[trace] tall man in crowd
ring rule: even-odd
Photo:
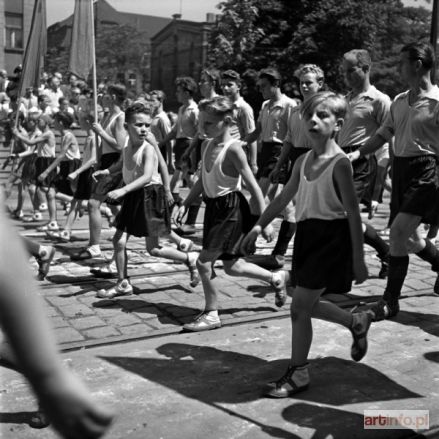
[[[354,49],[344,54],[342,66],[346,83],[351,90],[346,97],[348,104],[348,113],[344,123],[339,133],[338,142],[341,148],[348,154],[357,150],[367,142],[383,124],[389,113],[391,101],[389,97],[375,88],[370,82],[370,76],[372,61],[368,51],[361,49]],[[376,160],[374,156],[365,156],[352,163],[354,181],[358,202],[365,197],[374,181],[374,173],[376,169]],[[389,247],[382,239],[371,225],[363,223],[364,242],[375,249],[381,261],[380,278],[386,278],[388,270]]]

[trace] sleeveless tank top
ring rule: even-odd
[[[236,142],[236,139],[231,139],[230,141],[226,142],[212,165],[211,171],[207,171],[206,166],[206,159],[207,155],[210,151],[213,144],[213,140],[210,140],[204,148],[202,170],[202,181],[205,194],[210,198],[215,198],[223,196],[229,193],[241,190],[241,176],[237,177],[232,177],[224,174],[222,170],[222,164],[227,151],[232,144]]]
[[[312,180],[307,180],[305,173],[305,165],[313,151],[309,151],[305,156],[300,169],[300,179],[298,191],[296,195],[296,222],[308,219],[314,219],[333,220],[346,218],[346,212],[336,192],[333,181],[333,170],[336,163],[341,159],[347,155],[340,153],[330,159],[331,163],[327,167],[318,177]]]
[[[144,175],[144,153],[146,148],[150,148],[153,149],[154,155],[154,159],[153,174],[150,182],[145,185],[145,187],[155,184],[162,184],[161,178],[158,169],[158,157],[154,147],[144,140],[143,144],[133,154],[133,150],[129,143],[129,139],[127,138],[122,154],[123,154],[123,168],[122,170],[124,183],[127,185]]]
[[[53,158],[55,157],[55,153],[56,143],[54,134],[50,130],[49,134],[49,138],[44,141],[37,144],[37,156],[40,157]]]
[[[110,153],[120,152],[118,150],[111,145],[103,138],[102,139],[101,147],[102,149],[102,155]],[[116,119],[123,113],[122,111],[117,114],[114,115],[109,121],[107,125],[104,129],[104,130],[109,136],[113,137],[112,128]]]
[[[62,161],[69,161],[77,159],[80,159],[80,155],[79,146],[76,138],[74,134],[70,132],[66,132],[66,134],[62,137],[61,144],[61,149],[62,151],[64,147],[67,142],[69,145],[68,150],[67,148],[65,159]]]

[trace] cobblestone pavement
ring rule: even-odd
[[[46,313],[50,318],[62,351],[66,350],[180,332],[182,324],[192,319],[204,307],[203,294],[201,284],[193,289],[189,287],[189,274],[185,266],[149,256],[145,250],[144,241],[140,239],[131,239],[128,248],[129,265],[128,269],[136,294],[111,300],[96,298],[96,291],[111,286],[116,281],[95,278],[89,271],[90,267],[104,264],[106,257],[111,257],[112,250],[111,237],[114,230],[104,228],[102,242],[104,258],[78,263],[70,260],[69,254],[86,245],[88,240],[88,217],[85,215],[75,223],[72,243],[55,243],[57,251],[47,280],[40,282],[41,294],[45,304]],[[265,319],[274,319],[289,316],[288,305],[280,310],[274,305],[274,295],[272,289],[262,282],[246,278],[226,276],[219,268],[217,282],[219,290],[221,320],[226,325]],[[367,247],[366,252],[370,278],[361,285],[355,285],[350,295],[334,295],[330,298],[345,307],[351,307],[362,301],[380,297],[386,282],[378,278],[380,263],[371,248]],[[431,295],[435,277],[424,262],[413,256],[402,296]],[[44,234],[35,231],[35,227],[42,223],[26,224],[16,221],[19,232],[43,243],[49,243]],[[385,227],[388,211],[387,204],[382,204],[371,223],[380,231]],[[258,253],[269,254],[275,244],[259,239],[258,244]],[[202,208],[198,219],[197,232],[193,238],[196,243],[201,244]],[[63,224],[63,212],[59,211],[59,223]],[[291,247],[286,265],[290,266]],[[276,230],[280,223],[279,219],[274,222]],[[36,263],[31,260],[36,272]],[[10,207],[15,203],[9,200]],[[221,267],[220,261],[215,267]]]

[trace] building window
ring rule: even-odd
[[[23,16],[20,14],[15,14],[5,13],[5,35],[6,49],[23,49]]]

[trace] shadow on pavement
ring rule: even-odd
[[[439,337],[439,319],[437,314],[430,314],[407,311],[401,310],[394,319],[391,319],[395,322],[403,324],[408,326],[412,326],[417,327],[425,332],[437,337]]]
[[[157,352],[167,358],[145,358],[102,356],[100,358],[139,376],[166,387],[188,398],[194,399],[216,408],[234,417],[240,418],[259,426],[264,431],[281,438],[296,438],[294,434],[285,430],[268,426],[221,406],[221,403],[237,404],[259,400],[264,390],[266,383],[280,377],[284,372],[288,364],[288,360],[267,361],[258,357],[237,352],[220,350],[212,347],[178,343],[168,343],[158,347]],[[325,404],[338,406],[348,404],[406,399],[422,396],[410,391],[369,366],[333,357],[311,361],[311,372],[312,387],[295,399],[316,403],[317,405],[300,403],[299,407],[308,412],[308,418],[296,415],[293,408],[289,408],[284,411],[285,418],[298,425],[309,426],[318,430],[314,438],[330,437],[329,432],[334,438],[361,437],[351,434],[347,435],[343,419],[360,426],[358,430],[364,431],[362,416],[335,409],[321,407],[317,404]],[[266,405],[278,404],[273,400]],[[333,415],[337,413],[341,416],[340,420]]]
[[[36,411],[32,412],[0,412],[0,423],[11,424],[30,424],[32,417],[36,416]]]
[[[364,418],[362,414],[345,411],[329,407],[321,407],[304,403],[297,403],[290,406],[283,410],[282,415],[284,419],[298,426],[315,430],[315,432],[309,439],[323,439],[325,438],[338,439],[354,438],[359,439],[391,439],[412,437],[415,432],[409,429],[399,430],[364,430]]]
[[[439,363],[439,351],[432,351],[434,352],[430,352],[424,353],[424,358],[425,358],[430,361],[434,362]]]

